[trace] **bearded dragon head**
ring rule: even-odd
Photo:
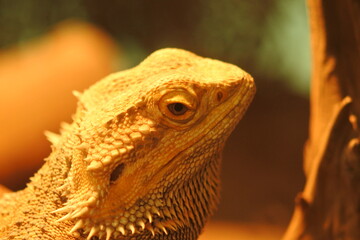
[[[54,212],[65,213],[59,221],[71,221],[75,224],[70,232],[74,234],[82,234],[89,239],[94,236],[105,239],[116,238],[123,236],[145,236],[169,234],[181,228],[188,227],[200,228],[217,203],[218,167],[222,148],[227,138],[247,108],[256,90],[251,76],[236,66],[211,59],[203,58],[187,51],[176,49],[164,49],[155,52],[134,68],[111,75],[100,81],[81,94],[77,94],[79,99],[78,109],[69,131],[64,131],[60,145],[72,152],[68,175],[60,191],[66,200],[63,207]]]

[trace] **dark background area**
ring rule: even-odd
[[[51,30],[55,24],[67,19],[77,19],[91,23],[104,30],[116,41],[119,51],[117,61],[114,68],[118,70],[133,66],[154,50],[165,47],[174,47],[183,48],[204,56],[218,59],[238,65],[252,75],[256,81],[258,92],[248,112],[231,136],[225,149],[222,176],[223,187],[221,204],[215,219],[228,221],[264,223],[285,226],[290,218],[296,193],[301,190],[304,180],[302,170],[302,151],[307,135],[309,109],[308,92],[310,66],[308,30],[305,3],[301,0],[288,1],[284,0],[226,0],[222,1],[210,0],[187,0],[179,1],[155,0],[123,1],[119,0],[97,1],[64,0],[56,2],[45,0],[10,1],[0,0],[0,49],[4,50],[16,46],[22,46],[28,41],[41,36]],[[15,190],[23,188],[35,169],[31,169],[17,176],[3,180],[5,185]],[[47,145],[39,155],[43,158],[47,156],[50,150]],[[12,161],[12,159],[3,159],[0,155],[0,161]]]

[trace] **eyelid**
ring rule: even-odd
[[[195,108],[194,104],[189,101],[189,99],[188,99],[183,96],[177,96],[167,99],[164,101],[167,105],[175,103],[180,103],[186,106],[188,109],[192,110],[196,109]]]
[[[196,95],[194,96],[191,92],[181,89],[177,90],[174,90],[170,92],[164,93],[159,100],[158,105],[160,111],[164,117],[164,121],[171,125],[176,125],[180,124],[182,125],[190,121],[194,117],[197,107],[197,99]],[[176,114],[172,113],[168,107],[169,105],[175,103],[179,103],[184,105],[188,109],[182,114]]]

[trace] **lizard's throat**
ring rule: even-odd
[[[204,225],[206,220],[215,211],[219,197],[219,176],[220,156],[217,154],[213,154],[205,160],[203,166],[198,168],[189,170],[194,172],[184,172],[184,176],[191,176],[170,181],[165,177],[159,187],[152,191],[144,198],[137,201],[135,205],[123,211],[106,216],[85,218],[79,220],[75,225],[75,230],[80,229],[79,233],[85,238],[104,235],[112,236],[116,238],[122,236],[131,236],[135,239],[147,240],[148,239],[173,239],[170,237],[182,232],[185,240],[196,239]],[[199,161],[195,155],[199,153],[194,152],[182,161],[184,162]]]

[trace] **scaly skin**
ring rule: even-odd
[[[207,220],[218,204],[219,170],[222,149],[227,138],[244,113],[252,99],[255,92],[255,85],[250,75],[233,65],[210,59],[200,57],[181,49],[163,49],[152,54],[136,67],[109,76],[92,86],[82,94],[74,93],[79,99],[77,111],[73,118],[73,124],[63,124],[60,135],[46,133],[52,144],[52,152],[41,169],[37,172],[25,189],[18,192],[5,194],[0,200],[0,239],[127,239],[136,240],[159,239],[196,240]]]

